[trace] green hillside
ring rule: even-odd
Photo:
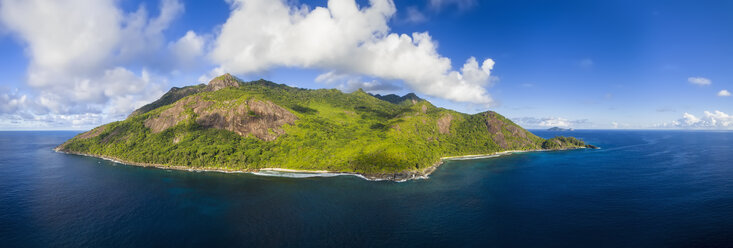
[[[279,168],[352,172],[375,178],[402,178],[422,175],[431,171],[440,161],[440,157],[482,154],[511,150],[564,149],[584,146],[583,142],[572,138],[542,139],[525,130],[497,113],[489,111],[471,115],[437,107],[413,94],[402,97],[394,95],[374,96],[360,90],[352,93],[346,93],[333,89],[301,89],[262,80],[245,83],[226,73],[206,85],[174,88],[159,100],[137,110],[125,120],[107,124],[78,135],[56,148],[65,152],[114,158],[125,162],[206,169],[255,171],[261,168]]]

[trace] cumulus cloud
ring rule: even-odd
[[[10,92],[6,89],[3,91],[7,92],[0,95],[0,114],[14,113],[21,109],[25,108],[30,102],[25,94],[18,94],[17,91]]]
[[[547,118],[547,119],[540,120],[542,121],[537,125],[545,127],[554,127],[552,126],[565,127],[570,126],[570,124],[568,120],[563,118]]]
[[[206,41],[204,37],[198,35],[193,31],[188,31],[185,35],[176,41],[169,44],[169,47],[179,63],[178,69],[181,69],[181,67],[189,67],[196,62],[197,59],[201,58],[203,54]]]
[[[688,80],[688,82],[694,84],[704,86],[709,85],[713,82],[710,79],[702,77],[689,77]]]
[[[232,12],[214,42],[210,58],[221,66],[212,71],[212,75],[227,72],[241,74],[262,71],[277,67],[293,67],[323,69],[339,74],[360,75],[388,80],[400,80],[408,87],[419,93],[454,101],[490,105],[494,102],[485,88],[491,85],[490,74],[495,62],[487,58],[480,63],[473,57],[467,59],[460,70],[452,70],[451,60],[438,54],[437,45],[428,33],[398,34],[389,32],[388,22],[396,10],[392,0],[372,0],[369,7],[359,8],[354,0],[329,1],[327,7],[290,6],[281,0],[234,0],[232,4]]]
[[[11,101],[4,101],[4,114],[13,114],[5,110],[14,110],[18,114],[49,115],[33,119],[37,121],[64,121],[64,116],[75,117],[90,120],[89,115],[117,118],[124,116],[137,107],[156,98],[162,94],[161,86],[167,84],[166,78],[153,75],[149,69],[160,70],[170,69],[179,61],[190,60],[202,54],[203,41],[192,31],[169,45],[162,33],[183,11],[183,5],[176,0],[161,0],[158,15],[150,16],[145,5],[141,5],[136,11],[129,13],[122,11],[115,0],[82,0],[60,1],[25,0],[0,0],[0,22],[8,32],[22,41],[29,59],[27,83],[35,92],[23,98],[26,105],[36,105],[33,109],[9,108]],[[142,69],[129,70],[133,67]]]
[[[570,120],[565,118],[559,117],[546,117],[542,118],[530,117],[521,117],[519,118],[512,118],[511,120],[521,126],[528,128],[534,128],[557,127],[575,127],[579,125],[587,124],[589,120],[585,119],[575,120]]]
[[[726,97],[731,95],[731,93],[727,90],[722,90],[718,92],[717,95],[717,96]]]
[[[662,128],[667,128],[712,129],[729,129],[733,128],[733,116],[727,114],[721,111],[716,110],[712,112],[708,111],[704,111],[703,116],[699,117],[689,113],[685,112],[681,118],[675,121],[670,122],[657,125],[657,127]]]
[[[102,114],[91,113],[73,114],[52,114],[52,113],[40,115],[29,114],[25,112],[19,112],[19,113],[3,115],[0,119],[0,125],[3,129],[14,130],[43,129],[62,129],[66,130],[71,129],[86,129],[90,126],[98,125],[101,121],[106,121],[106,116]]]
[[[352,92],[361,89],[368,92],[377,93],[382,93],[393,92],[402,88],[394,84],[377,80],[366,81],[362,80],[362,77],[342,74],[338,74],[334,72],[327,72],[316,77],[315,81],[320,83],[331,84],[337,84],[336,88],[345,92]]]

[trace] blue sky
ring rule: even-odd
[[[416,93],[437,105],[469,113],[495,110],[527,128],[544,128],[552,126],[605,129],[616,128],[644,129],[655,128],[733,129],[733,106],[729,91],[733,89],[733,14],[733,1],[481,1],[462,0],[392,1],[387,0],[357,1],[359,15],[348,11],[354,0],[310,1],[157,1],[30,1],[0,0],[0,73],[3,77],[0,89],[0,129],[86,129],[111,121],[122,119],[135,108],[158,97],[172,86],[182,86],[205,82],[217,73],[230,72],[246,80],[262,78],[303,88],[338,88],[348,92],[360,87],[376,93]],[[287,11],[261,14],[279,8]]]

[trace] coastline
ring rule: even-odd
[[[524,150],[511,150],[492,153],[442,157],[431,166],[419,171],[408,171],[389,173],[379,173],[367,174],[347,172],[320,170],[310,170],[279,168],[270,167],[266,168],[246,170],[238,170],[222,168],[195,168],[183,166],[168,165],[149,163],[134,162],[108,156],[83,153],[63,150],[56,147],[54,151],[60,153],[83,156],[98,158],[126,165],[152,168],[178,170],[183,170],[193,172],[209,172],[232,173],[249,173],[254,175],[263,176],[296,177],[294,178],[317,177],[350,176],[358,177],[370,181],[385,181],[404,182],[409,180],[424,179],[428,179],[433,172],[447,160],[467,160],[491,158],[518,153],[568,150],[583,149],[586,147],[580,147],[550,150],[546,149]]]
[[[553,150],[534,149],[536,150],[510,150],[498,152],[487,154],[463,155],[459,156],[455,156],[441,157],[441,160],[470,160],[475,159],[490,158],[497,157],[505,155],[510,155],[516,153],[534,152],[551,151]]]

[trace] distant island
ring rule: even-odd
[[[563,128],[557,127],[553,127],[546,130],[551,131],[574,131],[574,129],[572,128]]]
[[[256,172],[266,170],[301,172],[355,173],[369,179],[382,180],[403,180],[427,176],[448,157],[485,155],[518,151],[559,150],[587,147],[583,141],[570,137],[540,138],[492,110],[470,115],[438,107],[412,93],[402,96],[392,95],[372,95],[360,90],[348,94],[335,89],[305,89],[292,87],[263,80],[244,82],[226,73],[208,83],[180,88],[174,87],[159,99],[136,110],[126,120],[109,123],[80,134],[56,147],[56,151],[111,159],[127,164],[177,169]]]

